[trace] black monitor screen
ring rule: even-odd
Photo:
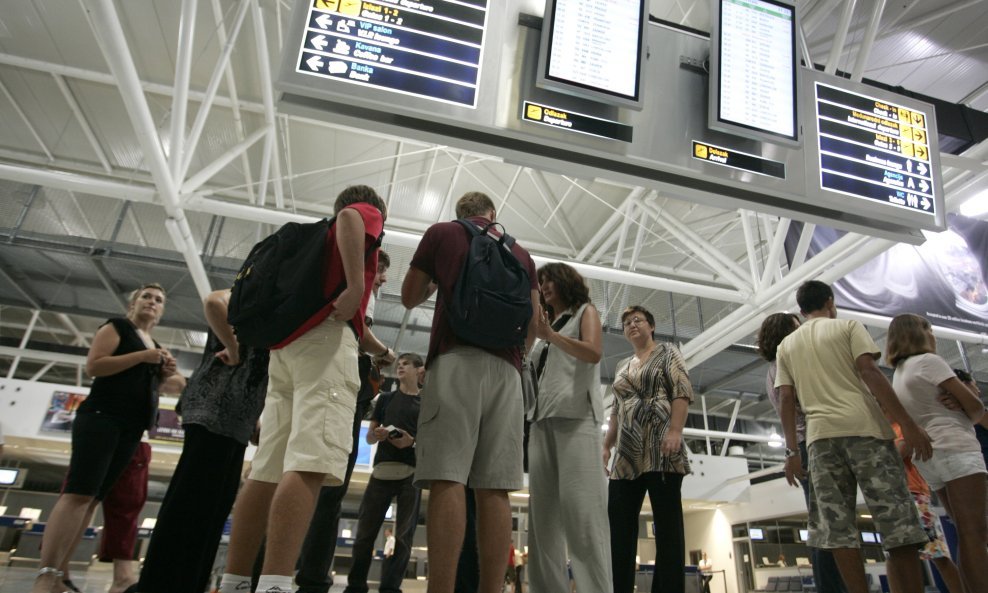
[[[641,109],[641,80],[645,27],[648,17],[645,10],[646,0],[547,0],[540,53],[538,86],[607,103]]]
[[[0,468],[0,486],[10,486],[16,484],[20,471],[21,470],[10,468]]]
[[[790,143],[798,142],[797,97],[796,9],[792,3],[781,0],[715,0],[717,15],[711,60],[711,94],[710,125],[714,128],[744,136]]]

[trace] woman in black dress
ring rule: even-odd
[[[131,294],[127,317],[110,319],[97,330],[87,357],[86,370],[94,379],[89,395],[79,408],[72,427],[72,450],[65,487],[50,515],[43,537],[41,567],[31,593],[62,592],[61,573],[57,567],[64,563],[85,525],[90,510],[98,504],[115,482],[133,455],[144,430],[153,425],[157,414],[157,393],[159,382],[177,372],[175,358],[151,339],[149,333],[159,322],[165,307],[165,292],[159,284],[147,284]]]

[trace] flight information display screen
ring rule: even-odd
[[[311,0],[296,68],[296,72],[476,108],[483,47],[488,11],[488,0]]]
[[[796,10],[792,4],[776,0],[718,0],[718,25],[715,38],[716,47],[712,57],[714,73],[711,97],[714,109],[713,123],[735,127],[726,131],[743,134],[747,131],[763,134],[759,139],[798,141],[797,101]]]
[[[538,84],[543,87],[618,105],[640,107],[641,72],[642,68],[644,28],[647,18],[644,0],[548,0],[544,20]]]

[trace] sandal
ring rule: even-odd
[[[71,579],[62,579],[62,584],[67,588],[67,592],[70,591],[74,593],[82,593],[81,589],[80,589],[73,583]]]
[[[54,577],[54,583],[60,582],[63,575],[62,571],[55,567],[46,566],[48,567],[42,567],[38,570],[35,581],[36,581],[45,577]],[[51,584],[48,589],[51,590]]]

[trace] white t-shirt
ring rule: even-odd
[[[943,451],[966,452],[980,452],[981,448],[971,421],[962,410],[951,411],[935,400],[941,390],[939,385],[950,378],[955,377],[955,373],[940,356],[930,353],[911,356],[899,363],[893,375],[893,386],[905,409],[917,424],[929,434],[934,449]]]

